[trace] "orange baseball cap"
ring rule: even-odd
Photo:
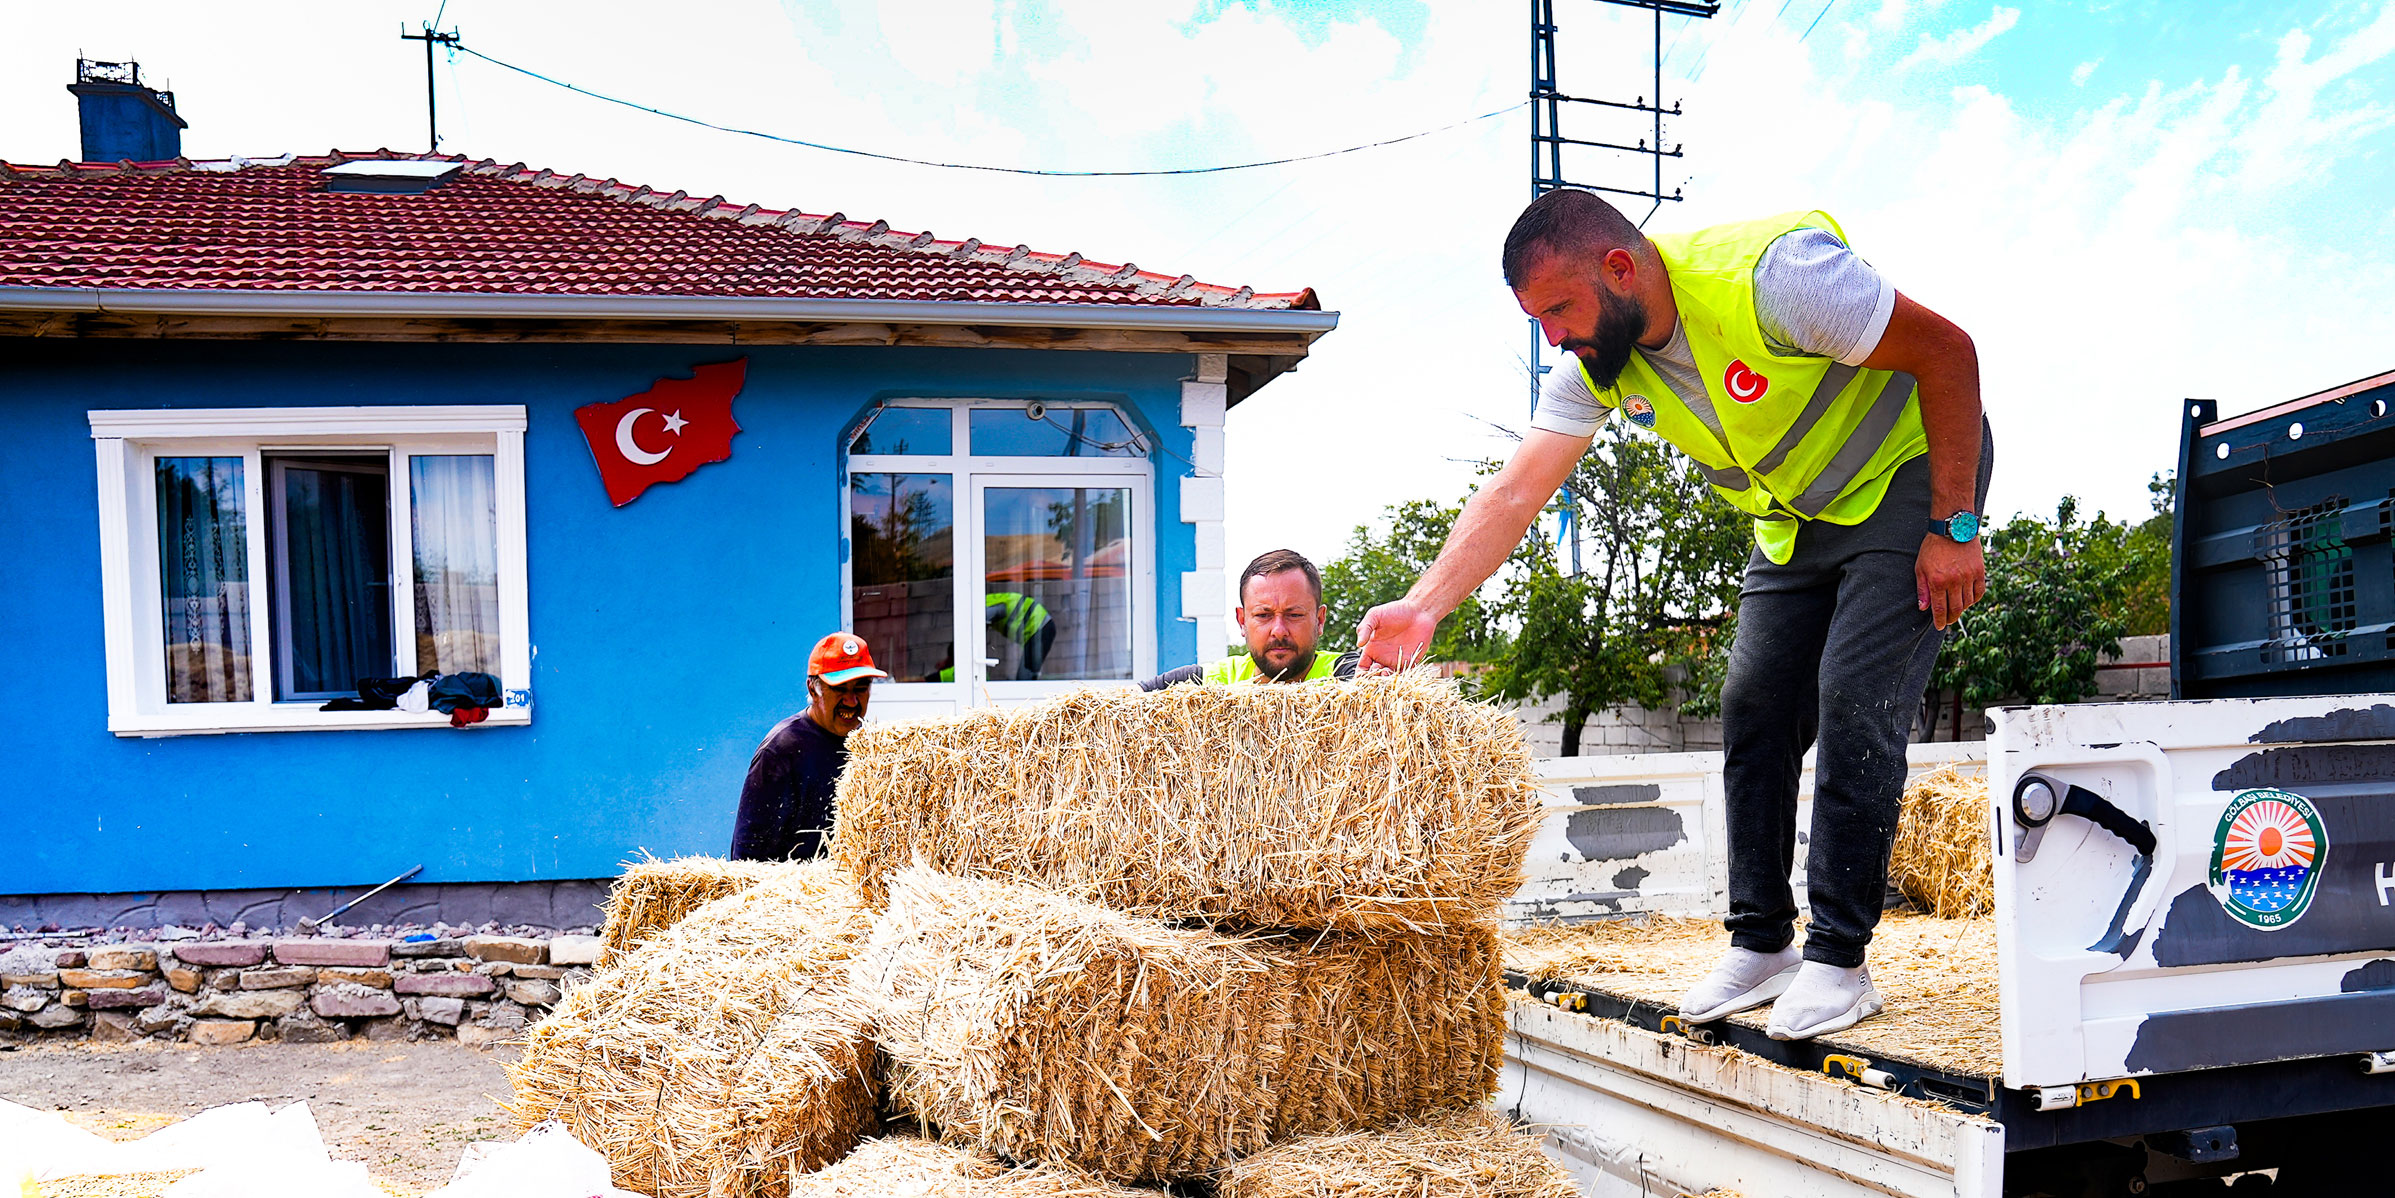
[[[809,677],[822,677],[828,684],[838,686],[861,677],[888,678],[888,674],[874,666],[868,646],[862,638],[850,632],[836,632],[821,638],[809,656]]]

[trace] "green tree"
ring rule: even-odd
[[[2167,634],[2169,626],[2172,565],[2171,546],[2174,528],[2174,474],[2157,472],[2150,478],[2148,486],[2153,515],[2133,528],[2124,543],[2134,556],[2117,564],[2125,575],[2122,614],[2126,636]]]
[[[1638,434],[1623,422],[1610,422],[1578,464],[1557,501],[1578,524],[1577,573],[1535,535],[1515,552],[1491,613],[1511,635],[1511,644],[1477,680],[1483,696],[1520,702],[1559,698],[1564,755],[1577,754],[1581,727],[1601,710],[1622,704],[1663,705],[1680,668],[1710,652],[1731,614],[1752,541],[1747,518],[1712,496],[1710,486],[1688,461],[1653,437]]]
[[[1986,546],[1989,586],[1985,597],[1949,629],[1933,675],[1933,686],[1977,707],[2001,702],[2070,703],[2094,694],[2100,658],[2120,653],[2119,638],[2128,631],[2130,586],[2151,573],[2154,548],[2141,527],[2113,521],[2099,513],[2091,520],[2080,519],[2075,497],[2061,499],[2052,522],[2022,514],[1989,535]]]
[[[1374,606],[1401,598],[1437,556],[1461,511],[1461,504],[1447,505],[1419,499],[1389,506],[1384,512],[1384,534],[1377,536],[1369,526],[1355,526],[1345,552],[1323,568],[1323,602],[1330,619],[1319,647],[1321,653],[1344,653],[1355,648],[1355,630],[1364,613]],[[1492,626],[1486,604],[1476,593],[1441,625],[1429,651],[1434,660],[1480,662],[1503,648],[1505,638]]]

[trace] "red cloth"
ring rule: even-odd
[[[744,385],[746,358],[698,366],[690,379],[662,378],[648,391],[615,402],[586,405],[575,412],[608,495],[615,506],[626,505],[653,485],[682,480],[704,465],[729,459],[733,436],[742,431],[732,416],[731,404]]]
[[[451,711],[450,722],[453,728],[464,728],[472,724],[484,721],[489,714],[486,708],[459,706]]]

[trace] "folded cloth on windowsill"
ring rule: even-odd
[[[488,709],[481,707],[460,706],[453,709],[450,714],[450,725],[455,728],[463,728],[486,719],[488,715]]]
[[[427,710],[423,695],[434,675],[429,672],[424,677],[400,677],[362,678],[357,681],[357,695],[334,698],[319,709],[326,711],[381,711],[397,709],[420,711]]]
[[[465,707],[494,708],[503,705],[498,679],[490,674],[477,672],[462,672],[442,676],[433,682],[428,696],[431,708],[448,714]]]

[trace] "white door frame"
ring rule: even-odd
[[[841,543],[849,548],[840,567],[840,616],[842,627],[855,627],[854,556],[850,540],[854,474],[946,475],[950,481],[955,596],[955,682],[884,682],[876,685],[870,715],[877,720],[952,714],[968,706],[1012,704],[1109,682],[989,682],[982,657],[985,629],[981,497],[988,486],[1119,486],[1131,490],[1132,570],[1130,603],[1133,681],[1155,674],[1158,602],[1156,575],[1157,540],[1162,534],[1154,501],[1156,468],[1152,457],[1025,457],[971,454],[970,414],[975,408],[1024,406],[1026,400],[892,398],[883,406],[901,408],[947,408],[952,416],[950,454],[850,455],[842,444],[839,511]],[[1111,409],[1136,430],[1124,406],[1101,400],[1057,400],[1046,404],[1051,412],[1080,407]]]

